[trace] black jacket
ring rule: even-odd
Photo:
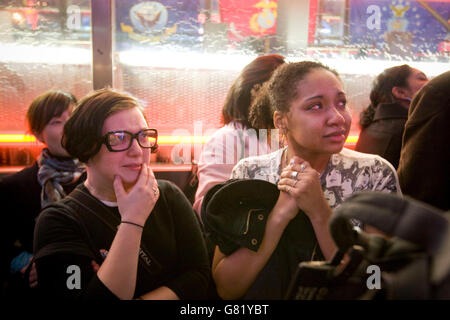
[[[409,112],[409,118],[406,124],[400,161],[398,172],[399,180],[403,193],[430,204],[445,211],[450,210],[450,71],[434,78],[417,93],[411,104]]]
[[[2,206],[1,214],[4,228],[1,233],[1,272],[2,282],[8,277],[9,271],[9,264],[13,258],[23,251],[33,252],[33,234],[35,225],[35,221],[41,210],[41,192],[42,188],[37,180],[37,176],[39,168],[36,161],[32,166],[26,168],[14,174],[3,177],[0,181],[0,202]],[[70,193],[78,184],[85,180],[85,174],[83,174],[78,181],[72,184],[64,186],[66,194]],[[15,291],[21,289],[9,287],[8,294],[16,294],[10,291]],[[18,294],[22,296],[23,292],[16,292]]]
[[[377,106],[373,121],[370,125],[361,131],[355,150],[361,152],[373,154],[377,154],[387,160],[397,169],[399,162],[404,127],[408,117],[408,110],[396,103],[390,104],[381,104]]]

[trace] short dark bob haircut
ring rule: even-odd
[[[68,92],[57,90],[53,90],[42,93],[33,100],[29,107],[26,115],[26,119],[28,123],[29,130],[33,135],[37,136],[41,134],[45,127],[50,121],[52,118],[61,116],[70,106],[74,106],[77,104],[77,100],[74,95]]]
[[[126,93],[119,92],[110,88],[104,88],[90,93],[79,101],[78,106],[65,125],[62,140],[62,145],[72,157],[77,158],[82,162],[86,162],[98,153],[102,145],[102,131],[105,120],[110,116],[120,111],[134,108],[138,108],[144,116],[143,108],[136,98]]]

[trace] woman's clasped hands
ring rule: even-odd
[[[294,156],[286,167],[282,171],[278,185],[278,189],[281,191],[280,198],[284,194],[289,195],[289,198],[295,200],[297,208],[303,210],[310,220],[321,220],[321,214],[328,205],[321,188],[320,175],[308,162],[297,156]]]

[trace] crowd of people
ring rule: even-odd
[[[128,94],[109,88],[93,91],[79,101],[69,92],[49,91],[39,96],[30,105],[27,115],[30,132],[46,146],[33,165],[0,180],[0,191],[6,228],[2,234],[2,295],[8,298],[49,297],[59,299],[104,300],[111,299],[169,300],[176,299],[283,299],[300,262],[332,259],[337,251],[328,227],[334,210],[357,192],[382,192],[410,196],[445,211],[450,210],[450,183],[448,138],[450,71],[429,80],[424,73],[407,65],[387,69],[375,78],[370,95],[370,106],[361,113],[361,135],[354,151],[344,147],[352,121],[343,82],[336,71],[321,63],[312,61],[288,62],[280,55],[266,55],[257,58],[244,68],[229,90],[222,112],[223,125],[204,147],[198,169],[199,184],[193,207],[180,189],[171,182],[156,179],[150,165],[150,154],[157,151],[158,130],[151,128],[152,118],[147,118],[139,100]],[[235,196],[221,198],[219,207],[212,205],[223,185]],[[370,233],[380,232],[353,219],[352,224]],[[263,190],[272,201],[255,201]],[[248,182],[244,193],[235,180]],[[70,271],[79,273],[80,277],[69,281]],[[268,186],[258,189],[262,180]]]

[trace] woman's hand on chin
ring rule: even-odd
[[[136,183],[126,192],[122,180],[119,176],[115,176],[113,185],[117,200],[118,205],[122,220],[144,225],[149,215],[153,209],[159,197],[159,192],[158,185],[153,173],[147,164],[143,164]]]

